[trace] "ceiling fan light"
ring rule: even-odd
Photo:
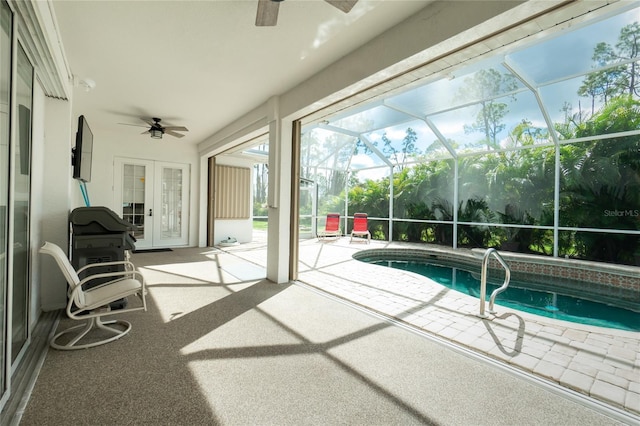
[[[157,139],[161,139],[163,134],[162,130],[153,128],[151,129],[150,130],[151,138]]]

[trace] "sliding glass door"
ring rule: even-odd
[[[0,1],[0,400],[5,397],[7,389],[6,365],[7,343],[7,329],[6,314],[8,305],[7,294],[7,285],[8,217],[7,213],[9,202],[9,151],[10,129],[10,116],[9,112],[11,79],[11,52],[12,14],[7,4]]]
[[[29,252],[30,232],[30,207],[31,117],[33,93],[33,67],[23,50],[19,46],[17,58],[17,100],[15,109],[16,119],[16,140],[13,146],[13,186],[12,190],[13,216],[12,295],[12,334],[11,361],[15,361],[28,339],[28,319],[30,264]]]

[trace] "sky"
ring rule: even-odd
[[[548,39],[530,46],[523,47],[506,55],[506,61],[524,72],[534,86],[538,86],[540,95],[552,122],[563,122],[564,113],[560,111],[565,102],[569,102],[576,112],[580,103],[582,110],[591,108],[591,99],[578,97],[577,91],[584,78],[584,73],[589,72],[594,64],[592,57],[595,45],[601,41],[616,46],[621,27],[636,22],[640,22],[640,7],[616,16],[569,31],[564,31]],[[499,64],[505,57],[493,57],[456,71],[450,76],[392,97],[388,102],[416,112],[420,116],[455,106],[465,89],[465,79],[482,66],[507,71]],[[367,134],[367,138],[378,143],[378,149],[382,149],[381,137],[385,133],[395,144],[396,149],[400,149],[407,127],[411,127],[418,135],[418,145],[421,150],[430,145],[437,138],[423,121],[407,120],[405,114],[380,106],[331,123],[337,126],[344,125],[358,132],[366,129],[404,120],[402,125],[393,126]],[[477,132],[467,133],[463,127],[474,122],[481,106],[477,105],[429,116],[446,138],[453,139],[461,146],[481,140],[484,134]],[[503,118],[505,128],[499,135],[499,139],[506,140],[510,131],[524,119],[531,121],[534,126],[545,127],[546,123],[533,92],[527,90],[516,95],[516,101],[511,96],[495,100],[506,104],[510,113]],[[352,158],[351,167],[355,169],[382,164],[381,160],[368,158],[362,154]],[[359,172],[359,178],[387,174],[386,168],[375,171]],[[556,80],[567,77],[574,77],[560,82]],[[551,85],[546,84],[551,81],[557,81]]]

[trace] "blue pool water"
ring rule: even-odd
[[[507,307],[542,316],[584,324],[633,331],[640,331],[640,313],[606,304],[561,294],[530,289],[538,286],[512,280],[507,290],[497,295],[495,303]],[[475,278],[469,271],[461,269],[429,262],[359,259],[365,262],[413,272],[429,278],[451,289],[479,298],[480,294],[480,280]],[[502,284],[502,280],[498,283],[487,282],[487,290],[486,298],[488,302],[491,292]]]

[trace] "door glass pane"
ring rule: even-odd
[[[6,254],[8,247],[7,234],[8,224],[7,220],[9,177],[9,136],[10,132],[9,115],[11,64],[11,41],[12,15],[6,3],[0,1],[0,365],[5,366],[6,343],[7,341],[5,315],[7,304],[5,297],[7,286],[7,258]],[[0,399],[4,394],[6,386],[5,373],[5,368],[0,368]]]
[[[137,226],[133,233],[136,239],[145,239],[145,181],[146,165],[123,164],[122,192],[123,212],[123,219]]]
[[[161,239],[176,238],[182,237],[182,198],[183,194],[182,181],[182,169],[176,168],[163,167],[162,172],[162,176],[161,189],[162,187],[161,202],[162,215],[161,222]]]
[[[12,361],[15,359],[28,338],[28,318],[29,254],[30,181],[31,139],[31,121],[33,78],[33,68],[21,47],[18,52],[17,63],[18,76],[17,81],[17,95],[16,120],[17,126],[16,139],[13,150],[13,188],[14,194],[13,217],[14,234],[13,243],[13,292],[12,305],[13,309],[12,322]]]
[[[312,228],[313,214],[315,211],[314,193],[315,187],[314,182],[306,179],[301,179],[299,189],[299,238],[311,238],[313,230]]]

